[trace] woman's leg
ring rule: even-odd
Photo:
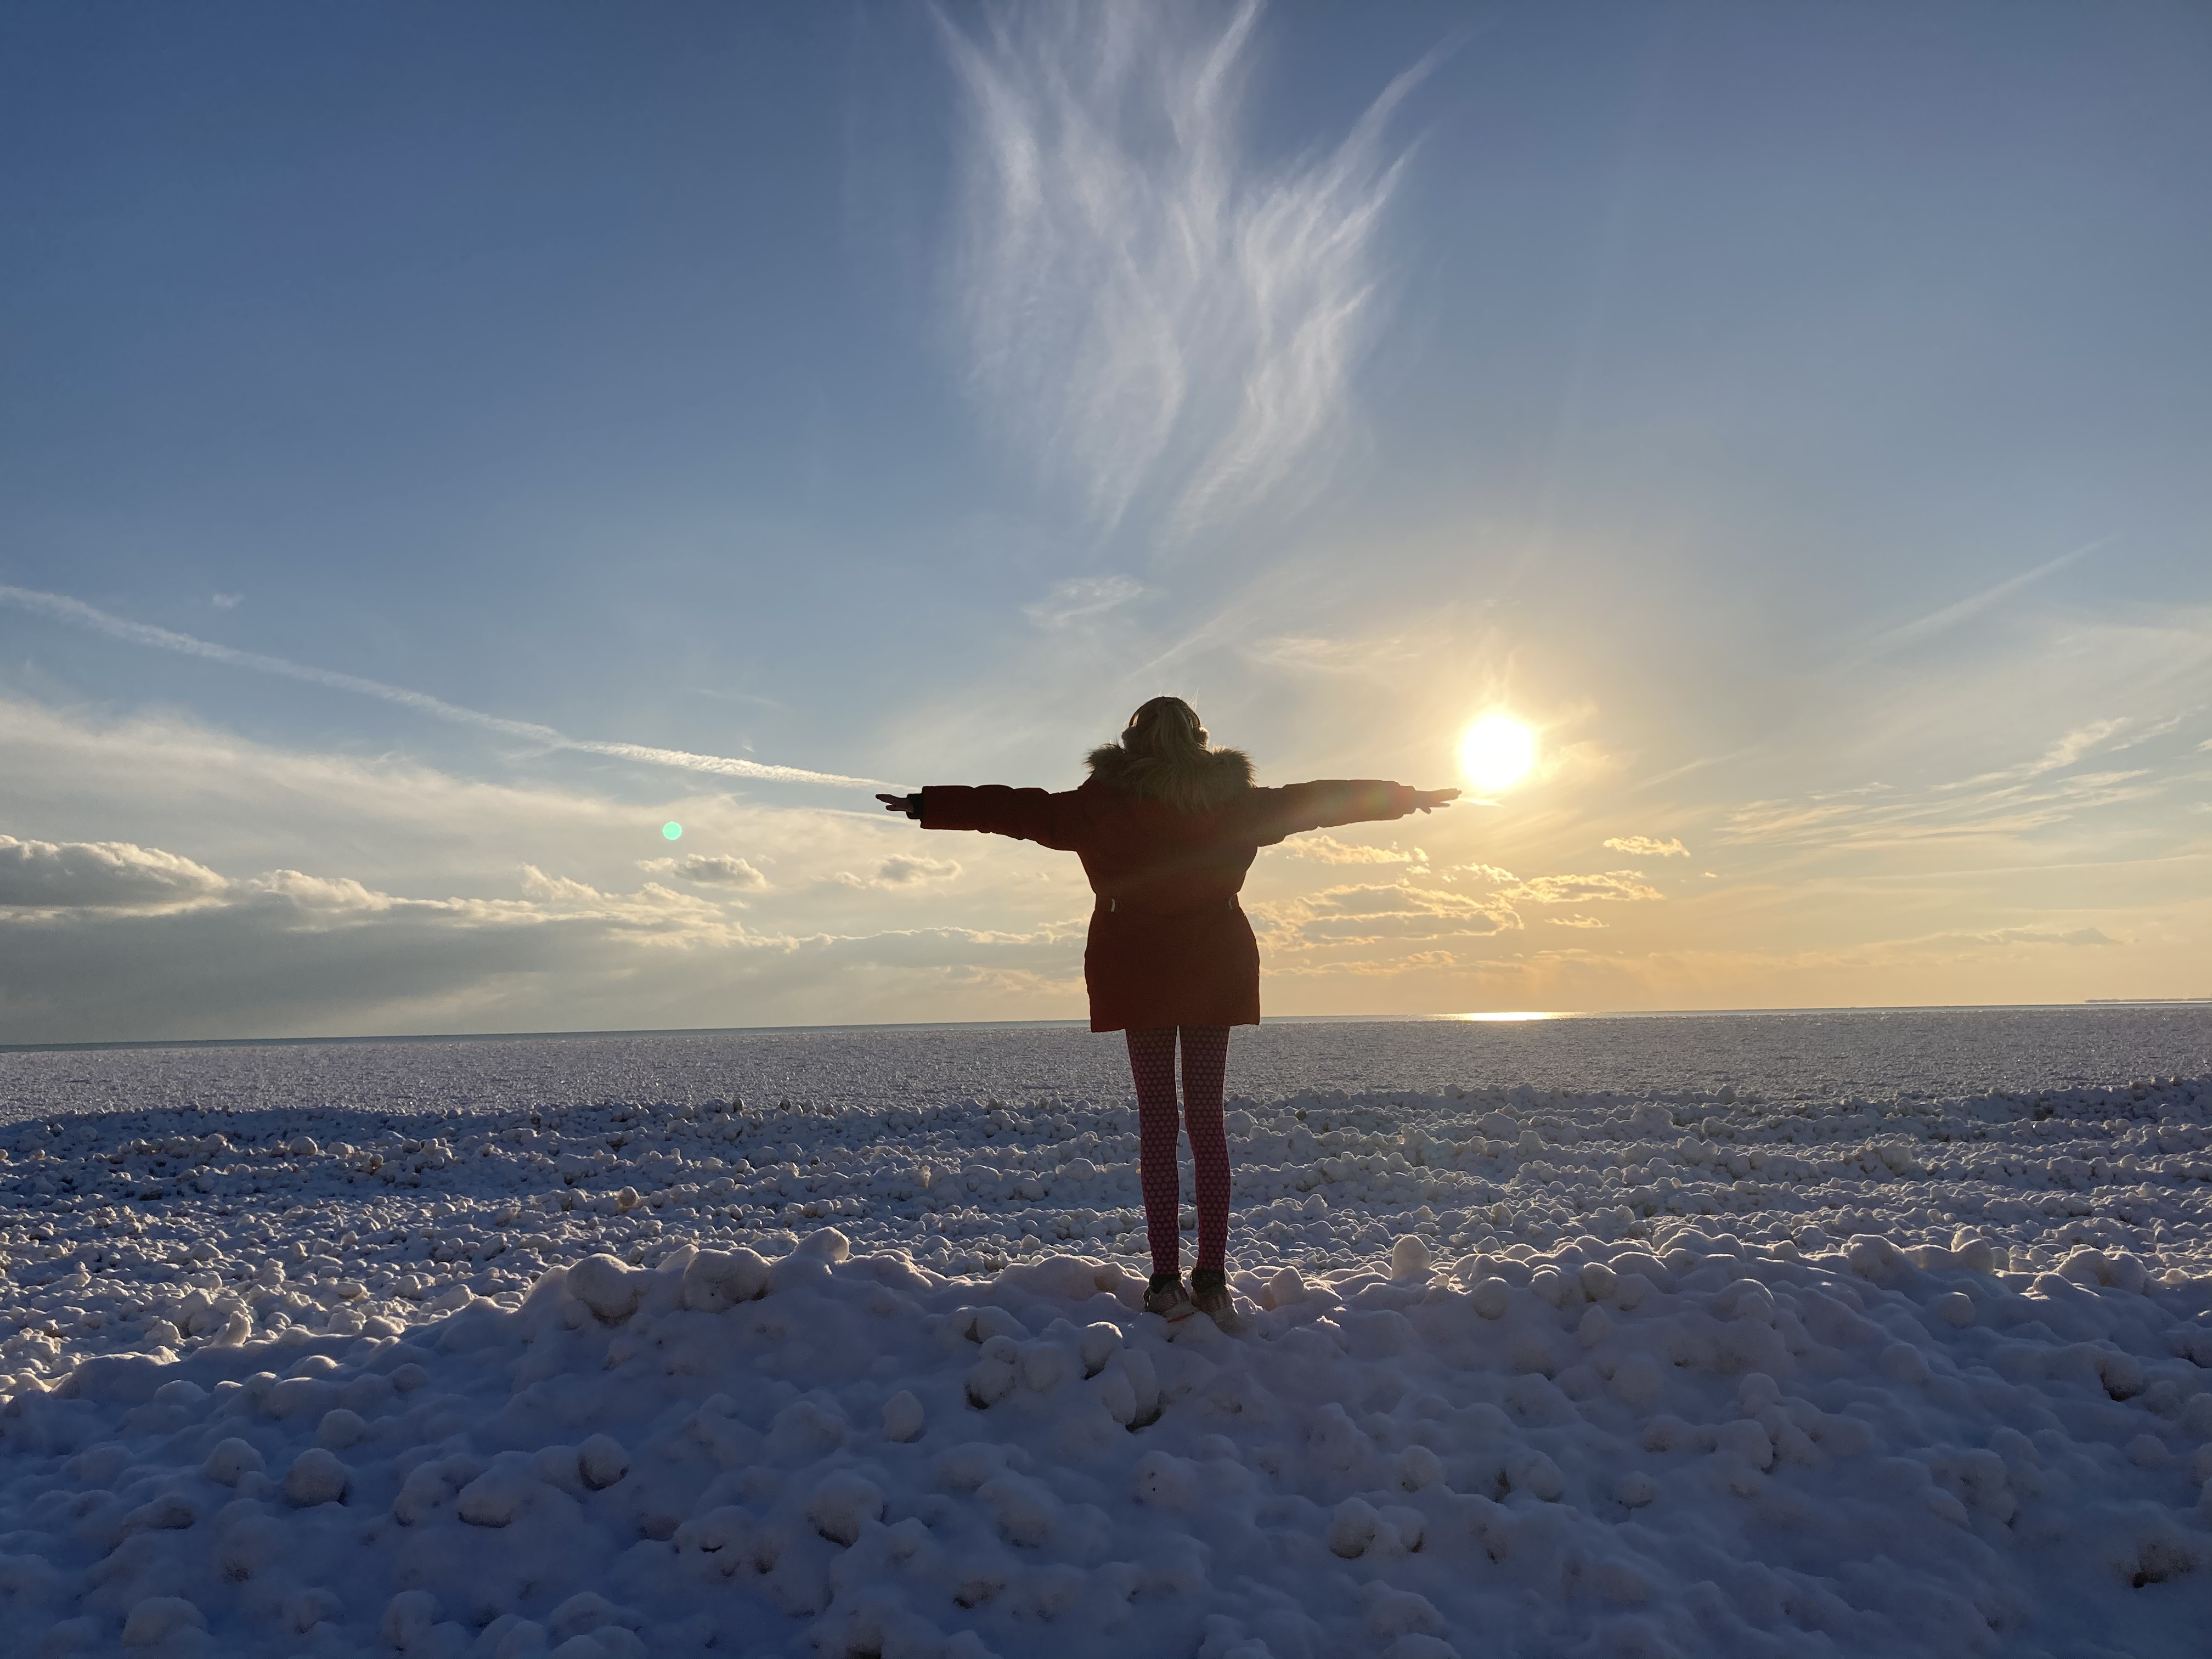
[[[1218,1272],[1224,1269],[1231,1194],[1231,1180],[1224,1123],[1224,1092],[1229,1027],[1208,1025],[1181,1027],[1183,1116],[1193,1155],[1198,1220],[1197,1269]]]
[[[1180,1273],[1179,1188],[1176,1152],[1178,1121],[1175,1075],[1176,1030],[1172,1027],[1126,1031],[1127,1044],[1139,1105],[1141,1183],[1154,1274]]]

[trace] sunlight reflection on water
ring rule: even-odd
[[[1589,1017],[1577,1012],[1540,1011],[1494,1011],[1447,1014],[1434,1017],[1443,1020],[1479,1023],[1508,1023],[1579,1018]]]

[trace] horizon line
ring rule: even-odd
[[[176,1048],[464,1042],[531,1041],[693,1036],[755,1036],[856,1032],[1056,1029],[1088,1030],[1087,1020],[1061,1019],[889,1022],[689,1028],[643,1028],[505,1032],[483,1031],[198,1038],[113,1039],[71,1042],[0,1043],[0,1054]],[[1798,1006],[1711,1009],[1485,1011],[1416,1014],[1310,1014],[1268,1017],[1263,1024],[1529,1024],[1565,1020],[1725,1018],[1796,1015],[2079,1011],[2087,1008],[2212,1006],[2212,996],[2193,997],[2094,998],[2055,1003],[1856,1005]]]

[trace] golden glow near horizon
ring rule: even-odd
[[[1501,711],[1486,714],[1471,724],[1462,735],[1458,757],[1464,776],[1484,794],[1505,793],[1523,781],[1533,769],[1536,760],[1536,734],[1524,723]]]
[[[1544,1011],[1497,1011],[1452,1014],[1436,1017],[1442,1019],[1464,1023],[1521,1023],[1577,1018],[1575,1014],[1563,1012]]]

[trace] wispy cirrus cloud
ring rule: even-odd
[[[2089,748],[2069,738],[2037,760],[2008,771],[1985,774],[1915,792],[1878,785],[1798,800],[1751,801],[1731,813],[1719,831],[1727,843],[1875,848],[1956,841],[2020,838],[2100,811],[2154,798],[2172,781],[2145,768],[2054,775]]]
[[[1095,524],[1118,525],[1141,495],[1158,499],[1166,533],[1180,537],[1255,506],[1314,464],[1341,425],[1377,277],[1376,240],[1404,160],[1384,144],[1387,119],[1427,69],[1426,62],[1397,76],[1333,149],[1267,171],[1243,154],[1239,99],[1261,7],[1250,0],[1233,9],[1045,0],[988,10],[973,31],[939,15],[943,39],[969,109],[963,228],[952,283],[975,387],[994,423],[1058,482],[1073,486]]]
[[[1057,584],[1046,597],[1024,607],[1024,614],[1037,626],[1049,629],[1063,628],[1085,617],[1103,614],[1139,597],[1145,592],[1141,585],[1125,576],[1074,578]]]
[[[573,738],[546,726],[508,719],[451,703],[428,695],[361,677],[325,670],[258,653],[245,651],[153,625],[129,621],[67,596],[0,585],[0,603],[88,629],[119,641],[179,653],[252,672],[289,678],[375,698],[447,722],[468,726],[550,750],[598,754],[647,764],[738,778],[838,786],[875,787],[887,781],[847,776],[740,759],[619,742]]]

